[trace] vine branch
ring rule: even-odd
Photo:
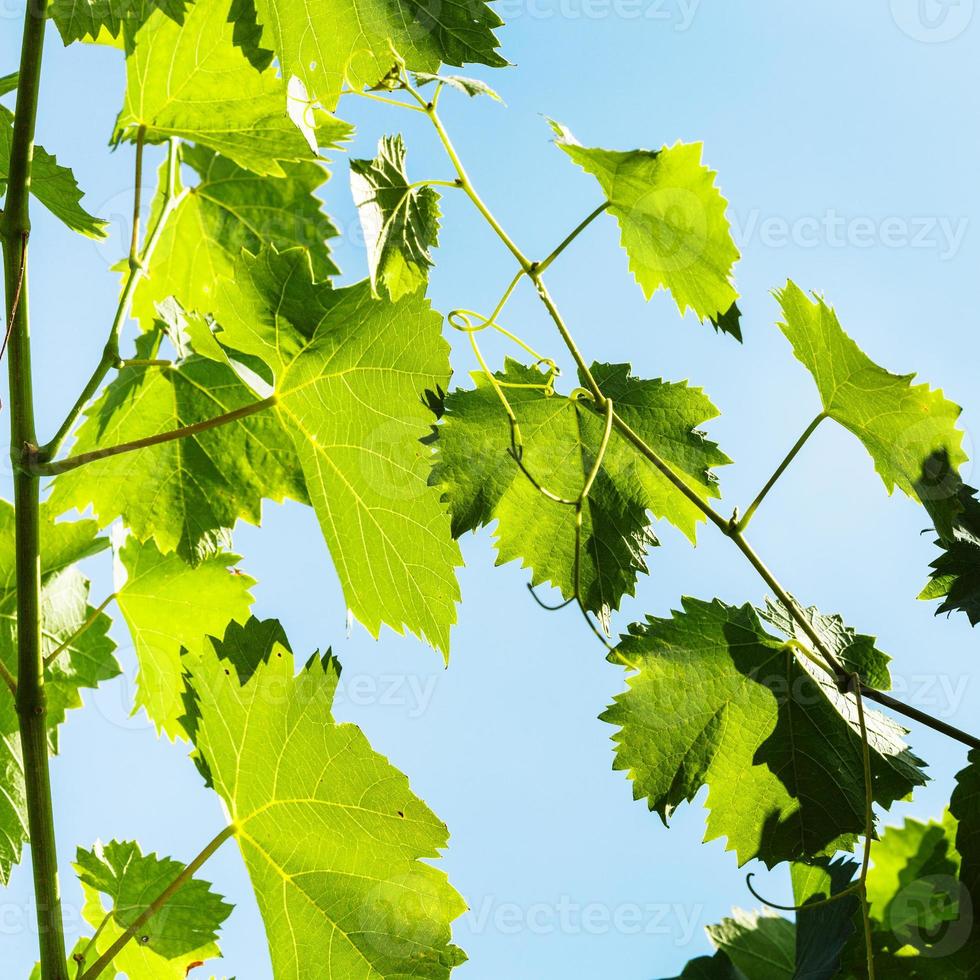
[[[840,692],[848,691],[851,675],[818,634],[796,602],[750,546],[742,531],[763,499],[824,417],[817,416],[766,485],[741,520],[723,518],[637,433],[613,410],[611,425],[719,530],[730,539],[788,610],[791,616],[833,672]],[[583,382],[593,397],[598,410],[605,410],[607,399],[595,379],[542,279],[542,270],[596,217],[606,209],[608,202],[594,211],[541,263],[530,262],[501,225],[476,191],[433,103],[429,103],[410,85],[402,83],[429,118],[459,178],[460,185],[492,229],[518,262],[522,273],[528,276],[535,285],[538,295],[581,374]],[[860,683],[860,694],[971,747],[980,749],[980,739],[866,685]],[[509,414],[513,433],[516,421],[511,410]],[[486,370],[491,382],[495,381],[491,373]],[[398,102],[403,108],[415,108]]]

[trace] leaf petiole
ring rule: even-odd
[[[78,468],[91,462],[164,443],[189,437],[198,433],[237,421],[276,405],[279,396],[273,395],[265,399],[242,407],[219,416],[173,430],[146,437],[129,442],[83,453],[55,462],[36,462],[32,468],[35,474],[55,476]]]

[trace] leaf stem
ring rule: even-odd
[[[93,964],[90,968],[83,973],[80,980],[94,980],[110,967],[113,960],[147,922],[166,905],[169,900],[177,893],[224,843],[237,832],[236,824],[230,824],[214,837],[203,849],[177,876],[160,894],[125,930]]]
[[[542,261],[538,265],[536,271],[540,276],[564,251],[591,223],[608,209],[611,202],[605,201],[577,225],[561,243]]]
[[[46,695],[43,676],[40,591],[40,518],[39,481],[28,469],[36,451],[36,439],[28,301],[27,251],[30,232],[29,199],[47,6],[45,0],[27,3],[24,18],[19,78],[7,177],[6,201],[0,228],[2,241],[7,321],[9,328],[8,366],[10,403],[10,450],[14,476],[17,646],[18,651],[16,700],[23,764],[42,980],[67,980],[64,931],[57,868],[57,855],[49,767]]]
[[[72,634],[55,649],[44,658],[44,666],[48,667],[55,661],[62,652],[75,642],[91,627],[106,608],[116,597],[115,591],[107,597]]]
[[[183,439],[201,432],[234,422],[278,404],[278,395],[273,395],[265,399],[246,405],[222,415],[176,429],[113,446],[107,447],[76,455],[56,462],[36,463],[32,471],[38,474],[53,476],[76,469],[94,461],[168,442]]]
[[[744,514],[736,524],[737,529],[741,531],[745,529],[762,502],[820,424],[828,417],[826,413],[822,412],[815,417],[782,461],[764,486],[752,502]]]
[[[131,238],[129,256],[130,270],[135,269],[139,263],[139,249],[142,193],[143,159],[146,127],[142,125],[137,129],[135,160],[134,197]]]
[[[130,266],[102,356],[91,376],[63,422],[53,437],[37,451],[38,462],[46,463],[55,457],[86,406],[110,371],[120,365],[119,343],[122,330],[129,316],[137,286],[146,273],[146,269],[168,220],[187,192],[178,194],[176,190],[179,167],[179,141],[171,139],[168,144],[167,169],[163,203],[158,219],[152,230],[137,261]],[[139,145],[137,144],[137,171],[142,166]],[[141,192],[137,180],[136,197]]]

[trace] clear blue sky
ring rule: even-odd
[[[789,278],[827,294],[855,339],[892,371],[915,371],[963,405],[969,452],[980,420],[976,283],[980,243],[980,139],[975,94],[980,86],[980,22],[972,0],[787,3],[774,0],[505,0],[503,50],[516,67],[489,76],[508,106],[445,94],[445,116],[478,187],[525,251],[543,255],[599,201],[596,187],[549,144],[543,114],[560,119],[587,143],[621,149],[700,139],[727,195],[740,244],[744,347],[678,316],[666,296],[647,304],[629,275],[612,219],[595,223],[553,270],[550,285],[588,357],[632,362],[638,374],[701,384],[725,413],[709,430],[737,463],[721,474],[726,505],[746,502],[817,411],[816,391],[777,330],[770,289]],[[703,847],[703,797],[677,811],[670,831],[635,801],[623,774],[611,772],[610,729],[596,717],[624,682],[574,612],[544,614],[529,600],[519,568],[494,569],[489,532],[464,540],[463,601],[449,669],[421,643],[385,633],[377,644],[357,625],[348,639],[342,598],[311,511],[269,505],[262,530],[245,527],[235,537],[247,570],[259,579],[257,612],[282,619],[297,652],[333,646],[345,666],[346,693],[337,713],[360,724],[449,825],[453,837],[443,865],[472,908],[455,931],[471,958],[459,980],[664,977],[709,947],[702,928],[752,898],[721,841]],[[932,606],[914,601],[934,551],[919,507],[886,495],[863,449],[841,430],[823,426],[753,522],[755,545],[796,595],[880,637],[904,697],[960,726],[980,728],[977,638],[963,619],[934,619]],[[124,632],[116,630],[127,677],[100,690],[68,724],[53,768],[68,928],[77,931],[77,890],[68,867],[76,844],[137,836],[146,848],[187,860],[221,827],[222,812],[179,746],[156,740],[143,717],[129,718],[134,657]],[[38,207],[32,246],[32,302],[41,434],[59,422],[102,348],[119,286],[109,267],[125,250],[118,234],[107,246],[72,237]],[[106,148],[124,85],[120,53],[77,45],[67,50],[50,30],[38,138],[76,171],[91,211],[118,219],[130,207],[132,150]],[[650,572],[615,624],[675,607],[681,594],[738,602],[762,600],[760,583],[727,542],[706,529],[696,551],[666,528]],[[437,309],[488,308],[512,273],[508,257],[463,200],[447,201],[432,297]],[[207,875],[238,906],[225,929],[223,974],[249,980],[271,978],[259,916],[233,845],[208,864]],[[35,953],[27,864],[0,900],[3,976],[26,976]],[[895,814],[939,815],[965,752],[918,729],[912,740],[935,779]],[[366,271],[341,153],[325,201],[345,236],[335,251],[347,280]],[[406,122],[392,110],[361,103],[341,109],[359,128],[352,152],[369,157],[377,138]],[[531,294],[517,296],[509,318],[538,348],[557,353],[557,343]],[[449,176],[431,134],[413,125],[406,131],[413,177]],[[22,2],[9,0],[0,7],[0,74],[15,69]],[[92,566],[96,601],[111,589],[106,561]],[[789,894],[784,871],[761,879],[774,898]],[[456,371],[474,367],[458,343]]]

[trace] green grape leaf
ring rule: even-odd
[[[855,896],[842,897],[832,902],[826,900],[837,895],[850,885],[858,866],[856,862],[846,859],[816,859],[809,864],[794,863],[791,867],[794,902],[800,909],[796,914],[795,963],[794,980],[831,980],[839,975],[842,955],[850,939],[855,933],[854,917],[860,913],[859,899]],[[812,903],[817,907],[807,908],[807,903]]]
[[[805,859],[849,842],[864,829],[865,812],[862,750],[856,708],[807,658],[797,659],[788,643],[765,633],[754,609],[685,598],[682,611],[667,619],[649,618],[625,635],[609,659],[633,668],[628,687],[600,717],[617,727],[615,768],[629,772],[635,799],[645,798],[666,824],[672,811],[707,784],[707,840],[726,837],[740,864],[757,857],[770,867],[782,861]],[[885,808],[923,782],[919,760],[909,753],[901,738],[903,730],[880,714],[866,709],[875,801]]]
[[[237,658],[231,662],[212,655],[187,656],[195,717],[195,742],[229,811],[267,930],[275,976],[280,980],[306,980],[317,975],[353,978],[447,978],[452,968],[465,960],[465,954],[451,943],[451,923],[466,907],[442,871],[428,864],[447,845],[448,829],[410,789],[406,777],[372,749],[358,727],[333,721],[331,710],[340,670],[333,656],[313,656],[296,677],[289,647],[268,641],[268,632],[255,622],[257,652],[243,655],[255,667],[243,685],[237,670],[248,637],[236,640]]]
[[[784,918],[771,914],[749,913],[735,908],[732,917],[723,919],[721,923],[707,927],[708,934],[715,947],[725,953],[736,967],[753,980],[792,980],[796,975],[796,930],[794,925]]]
[[[850,431],[865,445],[889,494],[897,487],[914,499],[921,499],[917,489],[924,465],[938,452],[945,452],[954,472],[967,458],[961,447],[962,432],[955,427],[961,408],[925,384],[913,385],[914,375],[894,375],[872,362],[843,330],[834,310],[818,297],[811,300],[790,280],[784,289],[775,292],[784,318],[779,327],[792,345],[797,358],[813,375],[825,414]]]
[[[395,302],[373,300],[368,282],[336,290],[313,279],[307,253],[297,248],[281,253],[270,247],[257,256],[243,254],[233,281],[223,280],[214,312],[221,329],[217,338],[234,350],[263,359],[275,374],[276,411],[291,435],[305,475],[308,492],[339,575],[349,610],[376,636],[383,622],[400,632],[405,627],[446,653],[459,593],[454,570],[462,562],[437,491],[427,485],[431,452],[420,440],[430,431],[433,417],[425,401],[427,391],[442,391],[449,382],[448,346],[440,333],[440,319],[420,292]]]
[[[286,176],[285,165],[317,158],[316,118],[301,87],[292,81],[289,86],[271,70],[259,73],[233,43],[233,25],[227,21],[228,4],[219,0],[195,0],[182,27],[157,9],[136,34],[134,52],[127,57],[127,95],[116,125],[115,140],[136,139],[139,128],[145,126],[145,138],[153,143],[177,136],[209,147],[259,175]]]
[[[311,95],[331,111],[336,106],[345,81],[354,89],[375,85],[389,73],[398,61],[417,71],[436,71],[442,63],[458,66],[474,62],[497,68],[508,64],[497,52],[498,41],[492,32],[503,23],[484,0],[448,0],[435,11],[408,0],[358,0],[349,4],[329,3],[315,4],[308,0],[255,0],[258,23],[263,27],[262,44],[275,52],[284,76],[294,75],[301,79]]]
[[[503,105],[503,100],[497,92],[481,80],[457,75],[436,74],[424,72],[419,72],[414,75],[416,84],[419,88],[432,83],[442,83],[472,98],[481,95],[485,95]]]
[[[931,564],[930,580],[918,597],[925,600],[943,599],[936,614],[958,611],[965,614],[973,627],[980,623],[980,502],[975,489],[963,483],[956,474],[946,470],[952,481],[952,494],[941,499],[954,501],[952,518],[947,522],[946,532],[935,543],[943,551]],[[927,497],[927,509],[934,518],[938,529],[943,526],[943,519],[950,509],[948,505],[935,503]]]
[[[107,844],[97,843],[91,850],[78,848],[74,867],[80,882],[109,899],[113,921],[123,929],[129,928],[184,870],[185,866],[177,861],[152,854],[144,855],[138,843],[131,841],[112,841]],[[165,959],[172,960],[216,942],[220,926],[233,908],[212,890],[208,882],[192,877],[175,892],[164,907],[140,927],[139,945],[146,947]]]
[[[934,821],[924,823],[907,817],[903,826],[890,826],[872,846],[874,874],[869,876],[867,887],[870,915],[876,922],[876,927],[890,933],[889,944],[896,948],[906,945],[919,946],[919,937],[935,935],[943,923],[958,919],[958,896],[955,884],[961,861],[954,847],[955,821],[948,818],[941,823]]]
[[[971,942],[975,953],[980,947],[980,917],[976,914],[980,906],[980,751],[971,748],[966,767],[956,775],[956,785],[950,800],[950,812],[957,822],[955,841],[955,846],[960,858],[959,878],[969,895],[974,912],[974,918]]]
[[[714,183],[716,174],[701,162],[702,143],[679,143],[657,150],[614,151],[582,146],[565,127],[552,121],[556,144],[578,165],[597,179],[619,224],[630,267],[648,300],[661,288],[669,290],[682,314],[690,307],[702,322],[707,318],[719,330],[741,339],[732,269],[740,254],[733,241],[726,212],[727,202]]]
[[[81,205],[83,194],[71,169],[60,165],[55,157],[40,146],[34,147],[30,190],[35,197],[70,229],[91,238],[101,239],[106,237],[106,221],[87,212]],[[0,105],[0,194],[5,192],[8,173],[8,165],[13,142],[13,112]],[[16,76],[7,76],[16,80]]]
[[[891,657],[877,649],[874,637],[856,633],[851,627],[846,626],[839,615],[827,616],[822,614],[814,607],[804,608],[798,605],[799,610],[823,642],[847,670],[857,672],[864,683],[881,690],[888,690],[891,686],[891,679],[888,667]],[[767,598],[765,608],[757,610],[763,620],[769,623],[788,637],[812,650],[813,645],[811,640],[782,603]]]
[[[130,980],[186,980],[194,969],[203,965],[207,961],[222,955],[216,942],[211,941],[202,946],[170,958],[160,954],[150,945],[135,939],[126,944],[114,957],[104,976],[124,977]],[[114,942],[124,934],[125,929],[113,914],[107,915],[100,892],[84,881],[81,885],[83,899],[82,914],[84,921],[96,931],[95,935],[79,942],[71,959],[69,976],[77,975],[80,963],[89,970],[101,955],[107,952]],[[168,906],[156,918],[158,922],[167,920]],[[151,938],[145,931],[139,938]],[[179,868],[178,862],[168,862]]]
[[[238,166],[235,162],[202,146],[181,147],[181,161],[199,175],[199,183],[187,189],[165,226],[149,263],[148,276],[141,279],[134,298],[133,314],[148,330],[155,319],[157,305],[173,295],[185,310],[208,310],[216,281],[233,276],[235,261],[243,248],[256,253],[266,241],[283,250],[292,246],[308,247],[318,279],[333,276],[337,271],[325,243],[336,236],[338,231],[321,209],[321,202],[314,196],[330,175],[320,163],[283,163],[284,178],[273,180],[260,177]],[[346,139],[350,131],[346,124],[340,124],[332,145]]]
[[[382,287],[393,301],[416,291],[427,282],[429,269],[434,265],[429,249],[438,244],[439,213],[439,196],[430,185],[414,186],[409,183],[405,167],[405,145],[400,135],[381,138],[377,157],[372,160],[354,159],[350,161],[351,188],[365,238],[372,287],[377,295]]]
[[[55,22],[63,41],[66,45],[76,41],[93,41],[103,40],[107,37],[115,39],[125,32],[127,42],[152,13],[158,10],[179,24],[183,23],[188,0],[52,0],[49,9],[49,15]]]
[[[182,648],[195,649],[210,635],[222,635],[229,621],[243,622],[248,618],[252,598],[249,592],[254,580],[236,570],[237,555],[214,553],[195,566],[188,565],[177,554],[163,555],[152,542],[141,543],[131,536],[118,551],[118,558],[127,575],[125,583],[117,592],[117,603],[131,633],[139,666],[134,712],[142,707],[158,729],[172,738],[185,737],[179,720],[183,712]]]
[[[501,401],[483,373],[476,373],[474,390],[458,390],[446,396],[443,420],[438,428],[437,457],[431,478],[450,507],[454,536],[497,521],[496,542],[500,563],[518,559],[532,570],[532,583],[551,582],[568,599],[575,595],[575,508],[557,504],[537,490],[510,455],[510,428]],[[669,521],[693,541],[697,523],[704,514],[613,431],[599,473],[582,511],[581,598],[584,606],[605,621],[624,595],[633,593],[638,573],[646,571],[644,549],[656,543],[646,511]],[[605,420],[588,399],[547,394],[545,373],[508,360],[505,372],[497,376],[504,389],[519,424],[523,442],[522,464],[540,485],[566,500],[576,500],[594,463],[602,438]],[[621,416],[706,500],[719,494],[711,468],[731,461],[696,429],[719,413],[699,388],[631,377],[628,365],[593,364],[592,373]]]
[[[101,459],[55,478],[51,500],[56,507],[84,510],[89,504],[103,527],[120,516],[139,541],[152,540],[164,554],[175,550],[191,564],[212,552],[216,541],[240,519],[260,524],[262,499],[307,501],[304,480],[292,442],[275,413],[267,410],[176,440]],[[196,355],[170,367],[125,366],[87,413],[74,447],[75,453],[88,452],[202,422],[253,403],[257,399],[230,367]]]
[[[81,691],[116,676],[120,671],[113,655],[115,645],[106,635],[109,624],[107,615],[98,615],[87,605],[88,583],[72,564],[101,551],[109,543],[99,536],[95,521],[57,522],[52,507],[43,504],[40,518],[41,572],[42,655],[49,660],[44,672],[48,699],[48,739],[52,752],[57,750],[57,726],[64,721],[67,710],[81,706]],[[0,884],[7,885],[12,867],[18,863],[28,838],[26,798],[18,719],[13,698],[6,685],[0,685]],[[0,499],[0,662],[12,681],[17,680],[16,577],[14,505]],[[86,631],[79,633],[83,625],[91,620]]]

